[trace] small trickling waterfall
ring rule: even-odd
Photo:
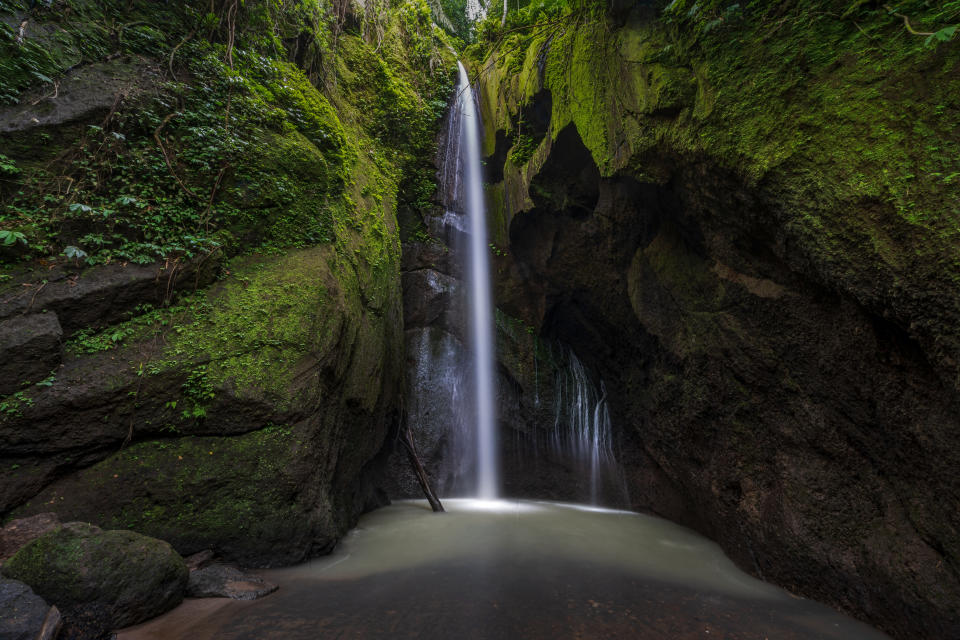
[[[577,467],[582,477],[589,479],[589,499],[592,504],[599,504],[605,496],[625,493],[625,484],[614,451],[614,445],[605,387],[601,380],[599,391],[573,350],[564,349],[563,355],[567,365],[557,370],[554,397],[554,424],[551,436],[551,444],[555,455],[573,462]]]

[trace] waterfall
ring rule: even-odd
[[[458,62],[459,76],[456,107],[451,117],[447,156],[442,176],[448,199],[467,216],[463,231],[467,242],[465,271],[467,283],[466,320],[469,328],[472,398],[469,406],[473,420],[465,420],[473,426],[476,478],[475,493],[481,499],[495,499],[499,493],[498,463],[495,410],[493,312],[489,268],[486,220],[481,166],[480,127],[476,98],[463,65]],[[446,218],[455,218],[457,214],[449,211]]]
[[[625,490],[624,482],[614,454],[611,422],[606,397],[606,390],[602,380],[598,390],[582,364],[573,351],[565,349],[566,366],[557,371],[555,388],[554,423],[552,442],[555,455],[575,462],[583,477],[589,478],[589,499],[592,504],[600,504],[603,493],[621,493]]]

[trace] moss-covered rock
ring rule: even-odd
[[[65,525],[27,544],[4,565],[4,575],[29,585],[38,595],[62,609],[80,606],[101,605],[109,609],[111,626],[117,628],[138,623],[165,612],[180,603],[184,595],[189,572],[182,559],[167,543],[129,531],[104,531],[87,523],[74,522]]]
[[[56,374],[0,400],[0,516],[49,510],[108,527],[126,527],[163,536],[184,552],[208,547],[251,566],[290,563],[330,550],[363,509],[378,503],[373,478],[399,403],[403,364],[398,207],[419,207],[434,189],[431,167],[434,132],[449,92],[453,55],[422,1],[371,6],[361,29],[328,30],[358,16],[335,16],[327,3],[247,1],[230,27],[205,3],[122,4],[86,0],[72,4],[69,16],[36,8],[27,37],[60,29],[71,47],[92,31],[90,48],[114,41],[125,55],[138,55],[139,84],[100,111],[101,100],[69,122],[42,120],[3,136],[5,174],[0,229],[16,228],[29,242],[20,253],[0,253],[0,286],[24,276],[41,292],[52,261],[68,287],[83,262],[152,262],[151,269],[222,256],[219,281],[204,290],[198,279],[172,304],[136,299],[71,330],[65,357]],[[89,88],[56,50],[47,70],[80,99]],[[35,60],[21,57],[1,70],[28,77]],[[33,113],[45,100],[36,86],[19,111]],[[0,6],[5,19],[26,6],[15,1]],[[67,245],[87,252],[70,260],[60,254]],[[160,21],[170,28],[157,34],[139,27]],[[56,187],[57,180],[71,182],[69,198]],[[36,51],[33,39],[22,51]]]
[[[674,2],[666,12],[620,3],[613,22],[601,6],[572,12],[569,23],[509,36],[524,50],[522,66],[500,57],[480,75],[487,152],[498,211],[492,236],[510,236],[497,270],[497,298],[508,313],[569,344],[606,381],[614,420],[623,431],[633,505],[685,522],[716,538],[744,568],[806,595],[829,601],[902,637],[948,637],[960,633],[960,535],[954,506],[960,498],[954,472],[960,458],[955,438],[960,405],[960,264],[956,250],[960,192],[952,186],[958,175],[960,50],[955,40],[937,46],[904,30],[903,21],[867,3],[824,2],[739,5],[729,13],[717,3]],[[509,162],[501,147],[519,142],[521,116],[549,109],[547,133],[521,166]],[[957,13],[914,2],[898,8],[932,32]]]

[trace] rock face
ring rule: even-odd
[[[0,519],[50,512],[110,529],[130,529],[167,540],[183,555],[206,549],[246,567],[291,564],[329,551],[362,513],[386,500],[376,483],[401,404],[403,339],[397,206],[422,192],[418,164],[429,159],[434,117],[421,107],[448,94],[446,75],[454,56],[420,10],[416,37],[435,54],[428,63],[411,43],[398,5],[382,15],[400,28],[388,28],[389,61],[353,30],[338,39],[337,82],[321,83],[319,52],[331,34],[293,6],[282,8],[286,47],[268,47],[228,62],[216,54],[183,55],[201,40],[217,47],[274,19],[253,6],[239,6],[238,30],[197,34],[192,9],[183,3],[127,3],[107,12],[98,2],[82,2],[65,11],[31,11],[23,38],[23,55],[2,68],[4,101],[19,104],[0,109],[0,145],[3,163],[0,197],[24,214],[3,223],[16,241],[0,248],[0,322],[14,322],[15,345],[0,354],[0,381],[12,395],[0,398]],[[69,613],[94,629],[104,614],[99,604]],[[36,348],[24,338],[41,314],[50,324]],[[170,109],[181,90],[199,100]],[[230,134],[212,146],[207,139],[217,127]],[[6,364],[11,352],[34,368]],[[223,99],[198,95],[215,84]],[[244,76],[242,90],[220,82]],[[11,10],[0,9],[9,25],[19,25]],[[58,321],[65,344],[50,339]],[[376,115],[353,117],[376,103]]]
[[[129,316],[137,305],[162,306],[184,291],[194,291],[210,284],[219,270],[221,261],[218,252],[190,261],[145,265],[102,265],[78,273],[65,269],[42,273],[42,278],[29,273],[7,284],[0,295],[0,396],[9,395],[33,383],[55,378],[63,359],[63,341],[83,329],[90,331],[104,328]]]
[[[0,322],[0,373],[0,397],[14,393],[22,384],[40,381],[54,373],[61,361],[63,332],[56,315],[39,313],[25,316],[18,316]]]
[[[387,280],[378,292],[364,276],[340,267],[338,255],[326,247],[231,265],[242,282],[226,283],[208,295],[210,313],[193,317],[163,339],[67,360],[54,385],[38,391],[17,413],[0,420],[0,441],[14,465],[5,463],[1,487],[7,506],[21,505],[18,516],[53,510],[64,520],[91,520],[107,528],[131,528],[171,542],[183,555],[209,548],[250,567],[291,563],[330,548],[366,505],[374,489],[362,479],[365,466],[376,457],[391,425],[389,413],[399,388],[399,276]],[[82,466],[87,467],[50,485],[51,479]],[[143,362],[152,362],[152,370],[140,375]],[[179,438],[159,440],[155,437],[172,433]],[[135,444],[117,453],[126,440]],[[270,326],[257,329],[266,317]]]
[[[188,578],[188,571],[182,559],[167,543],[128,531],[104,531],[90,524],[74,522],[65,525],[29,543],[4,565],[4,575],[28,584],[35,592],[62,609],[99,606],[109,611],[109,623],[113,629],[132,625],[156,616],[176,606],[183,598]]]
[[[114,106],[118,92],[130,97],[143,89],[142,85],[153,84],[147,79],[156,72],[141,61],[134,61],[128,59],[114,60],[82,66],[59,81],[55,97],[49,92],[36,92],[17,105],[0,108],[0,133],[27,131],[37,127],[48,127],[96,117],[102,118]]]
[[[79,272],[63,269],[35,276],[30,273],[6,286],[0,294],[0,319],[34,318],[34,324],[39,324],[38,313],[49,314],[59,319],[63,337],[68,338],[81,329],[101,329],[129,316],[134,307],[145,304],[160,306],[171,301],[177,294],[204,288],[214,280],[222,266],[222,255],[217,251],[193,260],[176,260],[145,265],[127,264],[102,265]]]
[[[501,251],[494,258],[498,304],[541,334],[568,344],[606,382],[614,424],[618,426],[632,505],[692,526],[717,540],[743,568],[800,593],[834,604],[903,638],[960,637],[960,492],[955,469],[960,468],[958,363],[960,359],[960,267],[949,227],[958,197],[931,178],[911,189],[912,205],[869,164],[869,154],[843,154],[863,137],[848,116],[813,117],[824,103],[865,111],[877,108],[849,77],[866,73],[891,96],[912,95],[912,85],[955,87],[960,60],[956,49],[929,52],[904,42],[905,68],[879,74],[851,59],[848,66],[813,65],[792,89],[755,81],[765,73],[791,73],[760,32],[741,34],[759,47],[734,64],[729,30],[681,54],[669,49],[661,25],[640,19],[621,6],[616,28],[602,20],[555,37],[534,39],[521,72],[509,71],[510,59],[485,75],[483,98],[491,179],[491,236]],[[833,56],[845,56],[857,35],[822,24],[793,27],[779,38],[822,37]],[[935,114],[940,89],[914,116],[931,127],[933,138],[956,141],[956,105],[947,123]],[[540,132],[534,151],[519,164],[507,158],[520,119]],[[883,150],[891,162],[912,162],[913,144]],[[774,104],[789,91],[789,114],[753,106]],[[883,113],[877,114],[876,127],[902,128]],[[857,186],[844,181],[849,171],[865,177]],[[750,30],[763,21],[756,18],[730,30]],[[806,142],[794,145],[798,125]]]

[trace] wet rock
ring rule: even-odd
[[[80,329],[89,327],[100,328],[124,319],[128,311],[138,305],[146,303],[158,305],[170,300],[176,292],[201,288],[212,282],[219,269],[218,254],[210,254],[191,261],[172,261],[147,265],[123,264],[102,265],[86,270],[79,274],[64,272],[51,276],[44,274],[44,279],[25,280],[18,289],[9,289],[0,296],[0,319],[46,311],[54,311],[67,338]]]
[[[20,581],[0,577],[0,637],[4,640],[47,640],[54,637],[58,626],[60,617],[56,607],[51,607],[27,585]]]
[[[887,200],[852,196],[843,183],[847,170],[873,174],[859,155],[847,166],[805,155],[817,147],[844,148],[861,134],[819,121],[805,130],[811,142],[759,171],[760,179],[745,178],[743,156],[734,161],[711,140],[695,151],[677,141],[699,136],[709,121],[729,134],[724,109],[711,113],[684,67],[666,69],[656,64],[636,73],[616,71],[598,92],[604,107],[585,114],[558,82],[547,82],[555,105],[570,105],[574,116],[554,108],[551,132],[526,167],[492,167],[503,182],[487,186],[491,202],[506,202],[498,219],[509,236],[509,255],[495,260],[496,298],[503,310],[533,326],[538,334],[565,342],[604,380],[627,467],[632,507],[661,514],[713,537],[744,568],[803,595],[833,603],[903,638],[960,638],[960,536],[957,427],[960,410],[960,270],[955,247],[933,230],[915,225]],[[523,102],[511,86],[512,70],[498,79],[491,73],[480,84],[486,111],[488,152]],[[631,3],[615,1],[609,9],[615,24],[625,24],[616,54],[632,60],[662,34],[633,21]],[[550,48],[548,67],[582,69],[572,50],[585,54],[591,68],[602,68],[604,50],[586,37],[583,49]],[[844,77],[813,78],[790,98],[800,112],[817,113],[817,87],[845,84]],[[935,85],[937,72],[920,60],[903,74]],[[931,213],[953,202],[925,186]],[[692,128],[682,114],[696,102],[702,116]],[[652,132],[669,120],[671,142]],[[537,95],[534,74],[524,96]],[[536,472],[532,464],[505,472]],[[945,66],[956,77],[956,59]]]
[[[458,421],[462,421],[464,396],[453,391],[464,386],[463,374],[469,362],[468,352],[462,342],[448,332],[435,327],[410,329],[406,333],[406,357],[409,367],[407,374],[407,417],[420,458],[428,473],[434,490],[444,496],[464,487],[458,485],[458,479],[471,456],[457,436],[463,429],[458,428]],[[423,494],[412,470],[405,450],[398,443],[390,462],[388,494],[396,498],[421,498]]]
[[[42,513],[36,515],[11,521],[0,530],[0,564],[12,556],[23,546],[44,534],[61,525],[60,521],[55,513]]]
[[[57,368],[61,361],[63,332],[55,313],[37,313],[29,315],[11,317],[0,322],[0,397],[14,393],[25,383],[32,383],[45,379]]]
[[[445,245],[438,241],[431,239],[423,241],[412,241],[404,243],[401,264],[401,271],[408,272],[423,269],[432,269],[456,278],[462,278],[460,262],[454,258],[453,252]]]
[[[63,613],[63,624],[57,640],[116,640],[116,635],[113,631],[114,627],[111,606],[101,603],[91,603],[93,604],[77,605],[66,608]]]
[[[269,582],[258,576],[242,572],[238,568],[227,565],[214,564],[191,572],[189,578],[187,590],[187,595],[194,598],[225,597],[240,600],[254,600],[270,594],[278,589],[278,585]]]
[[[414,327],[423,327],[440,324],[446,327],[448,315],[455,317],[459,316],[460,299],[458,286],[460,281],[432,269],[422,269],[405,273],[402,278],[404,295],[404,315],[405,325],[408,329]]]
[[[212,561],[215,555],[212,550],[207,549],[193,554],[183,559],[191,572],[204,567]]]
[[[179,604],[186,589],[188,571],[181,557],[165,542],[130,531],[104,531],[88,523],[72,522],[43,535],[24,546],[3,566],[4,575],[27,584],[39,595],[67,612],[73,607],[92,608],[99,610],[98,619],[106,619],[110,628],[129,626],[161,614]]]
[[[108,112],[123,92],[128,99],[134,92],[136,86],[143,83],[147,76],[147,66],[140,62],[133,62],[128,59],[120,59],[107,62],[99,62],[79,67],[59,80],[56,91],[50,91],[48,84],[39,92],[25,96],[18,105],[0,108],[0,133],[24,131],[37,127],[50,127],[75,121],[89,119]]]

